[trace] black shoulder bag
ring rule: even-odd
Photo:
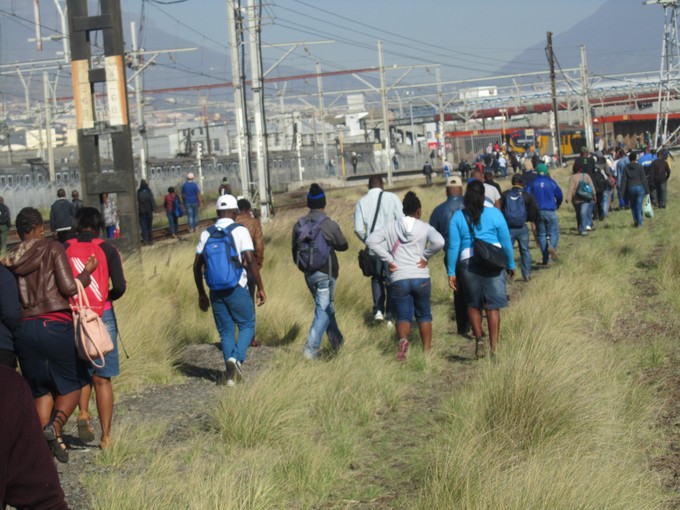
[[[369,248],[365,247],[358,252],[358,263],[363,275],[369,277],[380,276],[376,272],[376,265],[374,262],[374,256],[370,254]],[[375,213],[369,233],[369,236],[374,230],[381,203],[383,193],[381,190],[379,197]]]
[[[475,264],[491,271],[498,272],[506,268],[506,257],[503,249],[495,245],[479,239],[475,236],[473,227],[467,214],[464,215],[469,228],[473,241],[473,253],[472,260]]]

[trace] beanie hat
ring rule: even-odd
[[[311,209],[321,209],[325,208],[326,204],[326,197],[324,191],[317,183],[313,183],[310,188],[309,192],[307,195],[307,206]]]
[[[539,163],[536,168],[536,172],[539,174],[548,174],[548,167],[543,163]]]

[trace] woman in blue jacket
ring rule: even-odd
[[[495,355],[500,332],[500,309],[507,306],[506,270],[492,271],[476,264],[473,259],[473,244],[472,229],[476,238],[503,248],[506,258],[507,273],[513,278],[515,274],[515,265],[513,247],[506,222],[501,212],[494,207],[485,207],[483,183],[477,181],[473,181],[468,184],[464,199],[464,209],[455,213],[449,225],[449,245],[447,255],[448,264],[449,286],[455,290],[462,284],[465,293],[469,319],[476,342],[475,354],[478,359],[485,356],[485,344],[482,337],[482,310],[486,309],[489,334],[490,350],[491,356]],[[456,275],[456,265],[459,260],[460,273]]]

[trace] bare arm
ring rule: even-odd
[[[256,281],[257,288],[256,298],[258,307],[262,305],[266,302],[266,296],[258,264],[252,251],[246,251],[241,254],[243,259],[244,265]]]
[[[204,257],[200,254],[196,254],[193,266],[194,279],[198,294],[198,302],[200,310],[205,312],[209,309],[210,303],[203,284],[203,268],[205,264]]]

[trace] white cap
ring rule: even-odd
[[[217,201],[216,206],[216,210],[220,211],[225,210],[231,210],[238,209],[238,205],[237,201],[235,197],[231,195],[226,194],[220,196]]]

